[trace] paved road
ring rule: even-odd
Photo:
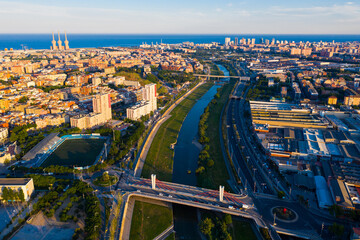
[[[305,236],[316,239],[321,229],[322,221],[327,225],[331,225],[333,221],[329,216],[322,217],[318,216],[314,217],[309,211],[296,202],[289,200],[284,200],[278,199],[274,196],[263,194],[254,194],[249,191],[250,195],[225,193],[223,202],[219,202],[219,191],[166,182],[157,181],[156,189],[151,189],[151,179],[137,178],[127,174],[113,170],[109,170],[110,174],[115,174],[119,177],[119,181],[111,187],[114,196],[116,193],[125,194],[121,205],[117,231],[115,232],[116,239],[120,239],[120,230],[126,219],[122,217],[126,211],[125,204],[130,196],[139,196],[169,202],[181,204],[214,211],[218,211],[252,219],[260,226],[269,228],[273,236],[273,239],[277,239],[274,231],[294,233],[300,236]],[[274,219],[270,209],[277,206],[282,206],[294,210],[298,215],[298,219],[294,222],[290,223],[276,220],[277,226],[272,226]],[[110,187],[100,187],[92,185],[99,198],[102,192],[108,192]],[[109,230],[105,235],[106,240],[109,236]],[[111,213],[110,222],[114,214]]]
[[[275,231],[286,232],[292,232],[300,236],[306,236],[312,239],[318,238],[322,222],[331,224],[330,219],[320,218],[316,218],[306,209],[297,202],[277,199],[276,196],[277,189],[286,191],[276,178],[267,171],[269,171],[264,165],[266,162],[265,156],[257,146],[256,141],[248,126],[247,120],[244,115],[246,110],[250,110],[247,106],[245,99],[247,91],[244,84],[240,83],[236,87],[229,102],[228,108],[226,113],[228,144],[230,154],[238,174],[245,186],[246,191],[252,198],[258,212],[270,230],[270,233],[274,232],[273,238],[277,238]],[[274,216],[271,211],[272,207],[280,206],[292,209],[298,214],[298,220],[291,222],[277,221],[276,226],[272,226],[274,222]],[[254,193],[262,193],[261,197]]]
[[[25,219],[26,215],[26,214],[30,213],[33,209],[33,204],[35,204],[39,199],[41,197],[45,194],[44,192],[40,192],[36,197],[35,199],[30,200],[29,206],[25,207],[24,211],[23,211],[14,219],[13,223],[9,225],[10,226],[2,230],[0,234],[0,239],[3,239],[4,236],[13,230],[14,227],[18,225],[19,218],[20,219]]]

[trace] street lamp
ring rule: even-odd
[[[266,183],[261,183],[262,187],[263,192],[264,191]]]
[[[253,173],[254,179],[254,194],[256,191],[256,184],[255,171],[258,169],[254,168],[253,167],[254,175]]]
[[[274,221],[273,225],[276,226],[277,225],[275,221],[276,219],[276,213],[274,213]]]

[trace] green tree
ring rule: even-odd
[[[7,202],[9,199],[9,193],[8,188],[4,187],[3,187],[2,192],[2,199]]]
[[[26,96],[24,96],[20,98],[18,102],[21,103],[25,103],[30,99]]]
[[[202,174],[205,170],[206,169],[202,166],[198,167],[196,170],[196,174]]]
[[[18,193],[18,197],[21,202],[24,202],[25,200],[25,198],[24,193],[22,189],[20,189]]]
[[[329,231],[333,234],[338,237],[341,237],[344,233],[344,226],[336,223],[334,223],[329,227]]]
[[[102,181],[107,182],[108,182],[110,178],[108,172],[105,171],[102,176]]]
[[[232,218],[230,214],[226,214],[224,218],[224,221],[227,225],[232,224]]]
[[[204,235],[211,236],[211,234],[212,230],[215,225],[214,224],[210,218],[205,218],[204,220],[200,222],[200,230]]]
[[[10,187],[8,190],[9,200],[12,201],[16,199],[16,192],[14,192]]]
[[[210,159],[209,161],[208,159],[207,165],[208,167],[212,167],[214,164],[214,160]]]
[[[336,217],[339,217],[343,215],[344,214],[344,210],[339,206],[335,204],[333,205],[329,208],[329,212]]]
[[[154,75],[150,73],[151,74],[147,74],[146,79],[150,81],[150,82],[157,83],[157,77]]]

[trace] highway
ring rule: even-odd
[[[318,233],[321,228],[321,222],[331,223],[320,216],[318,221],[314,220],[314,216],[306,209],[297,202],[288,200],[277,199],[277,191],[282,190],[286,193],[287,192],[271,172],[266,165],[267,161],[265,154],[263,154],[257,145],[257,140],[250,129],[251,123],[247,122],[250,118],[245,116],[245,112],[250,111],[245,99],[248,88],[244,83],[238,82],[229,100],[226,116],[228,149],[233,163],[237,172],[243,183],[245,191],[252,199],[256,207],[257,211],[268,227],[273,238],[277,238],[275,231],[306,237],[310,239],[318,239]],[[289,223],[281,221],[277,221],[277,225],[273,226],[274,218],[271,209],[277,206],[282,206],[293,210],[298,214],[299,218],[294,222]],[[242,71],[246,73],[246,69]]]
[[[233,194],[225,192],[223,201],[219,201],[219,191],[173,183],[156,180],[156,188],[152,189],[150,179],[139,178],[127,175],[121,178],[113,188],[117,192],[121,192],[122,195],[126,195],[122,202],[121,212],[119,217],[118,226],[115,239],[122,239],[124,230],[120,231],[122,228],[126,219],[126,207],[122,206],[126,204],[129,197],[135,196],[184,205],[208,210],[221,212],[254,220],[257,226],[266,227],[265,223],[264,223],[253,204],[252,198],[246,195]],[[95,192],[100,192],[110,189],[93,186],[99,189]]]
[[[267,194],[257,195],[251,194],[247,195],[243,194],[232,194],[225,192],[223,202],[219,201],[219,191],[161,181],[157,180],[155,189],[151,189],[151,180],[142,178],[133,177],[132,175],[113,170],[109,170],[109,174],[116,175],[119,177],[119,181],[111,187],[112,193],[107,195],[108,197],[115,196],[119,194],[123,196],[121,203],[120,214],[118,218],[118,223],[115,234],[115,239],[123,239],[121,234],[123,233],[124,226],[130,227],[129,223],[125,224],[129,220],[126,216],[128,210],[126,206],[129,198],[134,196],[185,205],[197,208],[220,212],[252,219],[258,227],[264,227],[268,228],[273,239],[279,239],[275,232],[278,231],[283,233],[292,234],[310,239],[319,239],[317,234],[320,232],[322,221],[327,225],[331,225],[333,220],[325,217],[319,216],[314,217],[309,211],[296,202],[288,200],[277,199],[277,197]],[[277,206],[282,206],[293,210],[298,214],[298,219],[293,222],[287,222],[276,220],[277,225],[273,226],[274,219],[270,209]],[[103,196],[102,192],[108,192],[110,187],[102,187],[96,186],[88,179],[85,181],[90,183],[99,197]],[[103,235],[105,240],[109,238],[109,230]]]
[[[151,179],[138,178],[127,175],[118,182],[114,188],[117,191],[127,195],[126,199],[132,196],[147,198],[166,202],[179,204],[214,211],[220,212],[251,219],[255,222],[258,227],[265,227],[269,229],[273,239],[279,239],[275,232],[278,231],[285,233],[291,233],[300,236],[306,237],[310,239],[319,239],[317,236],[317,230],[320,230],[322,221],[330,225],[329,220],[320,217],[316,221],[313,216],[298,203],[291,201],[278,199],[269,195],[259,196],[252,196],[241,194],[236,194],[224,193],[224,199],[221,203],[219,200],[219,191],[213,190],[156,180],[156,189],[151,188]],[[277,226],[272,226],[273,222],[273,216],[270,210],[276,206],[282,206],[294,210],[299,216],[297,220],[293,222],[284,222],[277,219]],[[121,233],[120,229],[125,220],[126,209],[123,205],[119,219],[116,239],[122,239]],[[126,204],[127,201],[123,199],[123,204]],[[103,188],[102,191],[109,188]]]
[[[276,193],[271,182],[268,179],[264,173],[263,169],[263,165],[264,162],[261,157],[262,153],[258,150],[256,144],[252,141],[252,137],[248,127],[245,122],[244,113],[246,110],[245,100],[243,97],[242,99],[232,100],[234,103],[234,113],[233,115],[235,119],[235,123],[239,133],[241,146],[243,146],[243,152],[246,158],[246,163],[248,167],[253,174],[253,176],[256,180],[258,186],[259,192],[270,194],[274,194]]]
[[[243,83],[239,83],[236,87],[232,95],[238,98],[230,98],[227,113],[227,128],[229,151],[236,169],[241,178],[244,185],[247,191],[258,192],[269,194],[275,194],[272,186],[264,176],[258,159],[259,152],[255,152],[254,144],[250,142],[248,130],[245,130],[246,127],[244,121],[244,117],[239,113],[243,114],[245,110],[244,109],[245,101],[242,97],[244,93],[245,86]]]

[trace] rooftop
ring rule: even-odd
[[[0,186],[5,185],[25,185],[32,179],[30,178],[0,178]]]

